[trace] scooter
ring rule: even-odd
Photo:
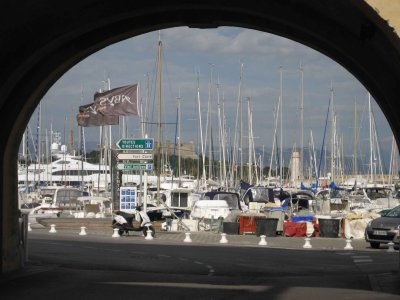
[[[142,211],[139,207],[135,210],[139,213],[140,219],[140,223],[138,227],[133,226],[133,222],[135,215],[121,211],[117,211],[115,216],[112,222],[113,229],[118,228],[118,233],[121,237],[125,232],[128,236],[130,231],[139,232],[137,231],[142,231],[143,235],[147,237],[147,231],[150,230],[153,238],[155,235],[155,230],[153,226],[149,217],[145,211]]]

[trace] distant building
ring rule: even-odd
[[[180,153],[181,158],[198,159],[198,155],[195,150],[195,146],[193,142],[182,143],[178,143],[177,142],[176,147],[174,142],[168,140],[167,139],[162,146],[162,152],[167,155],[172,156],[175,154],[177,157]],[[158,146],[158,142],[156,140],[155,144],[155,148],[156,150]]]

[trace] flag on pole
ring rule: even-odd
[[[98,112],[97,111],[97,104],[95,103],[90,103],[92,104],[87,104],[79,107],[79,112],[77,116],[77,121],[79,126],[86,127],[90,127],[106,125],[118,125],[119,123],[119,117],[117,116],[106,116]]]
[[[138,84],[134,84],[120,87],[112,89],[108,91],[100,93],[95,93],[94,97],[94,101],[96,105],[96,110],[105,116],[138,115]]]

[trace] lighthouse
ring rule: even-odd
[[[291,173],[290,182],[291,182],[292,186],[297,186],[299,182],[300,178],[300,153],[297,151],[293,151],[292,154],[291,162],[290,175]]]

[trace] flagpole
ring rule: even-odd
[[[108,181],[107,166],[112,170],[113,165],[112,156],[112,129],[110,125],[119,125],[119,116],[134,115],[138,115],[138,84],[124,86],[112,89],[109,77],[104,83],[104,87],[107,91],[103,92],[101,89],[94,94],[94,101],[88,104],[79,106],[79,112],[77,115],[78,126],[87,127],[99,126],[99,133],[100,137],[99,148],[99,172],[97,182],[97,195],[100,196],[100,185],[102,170],[103,172],[102,163],[104,166],[105,184],[105,188],[108,188]],[[127,127],[123,132],[119,131],[123,136],[127,136]],[[83,127],[82,129],[82,138],[84,138]]]
[[[147,203],[145,198],[143,197],[147,197],[147,182],[145,183],[146,187],[143,187],[143,176],[144,172],[146,175],[146,171],[140,170],[139,173],[140,173],[139,180],[139,189],[141,189],[141,193],[138,194],[138,203],[142,203],[143,205],[143,211],[147,213]],[[139,119],[139,123],[141,119],[141,134],[142,138],[145,138],[144,125],[144,120],[142,119],[143,113],[142,109],[143,109],[142,103],[139,104],[140,86],[140,82],[138,82],[137,87],[136,98],[136,102]],[[144,177],[145,181],[147,181],[147,176]],[[145,201],[142,200],[145,199]]]
[[[103,142],[103,126],[102,124],[99,128],[100,141],[99,154],[99,166],[98,181],[97,192],[97,196],[101,195],[100,194],[100,180],[101,170],[102,160]]]

